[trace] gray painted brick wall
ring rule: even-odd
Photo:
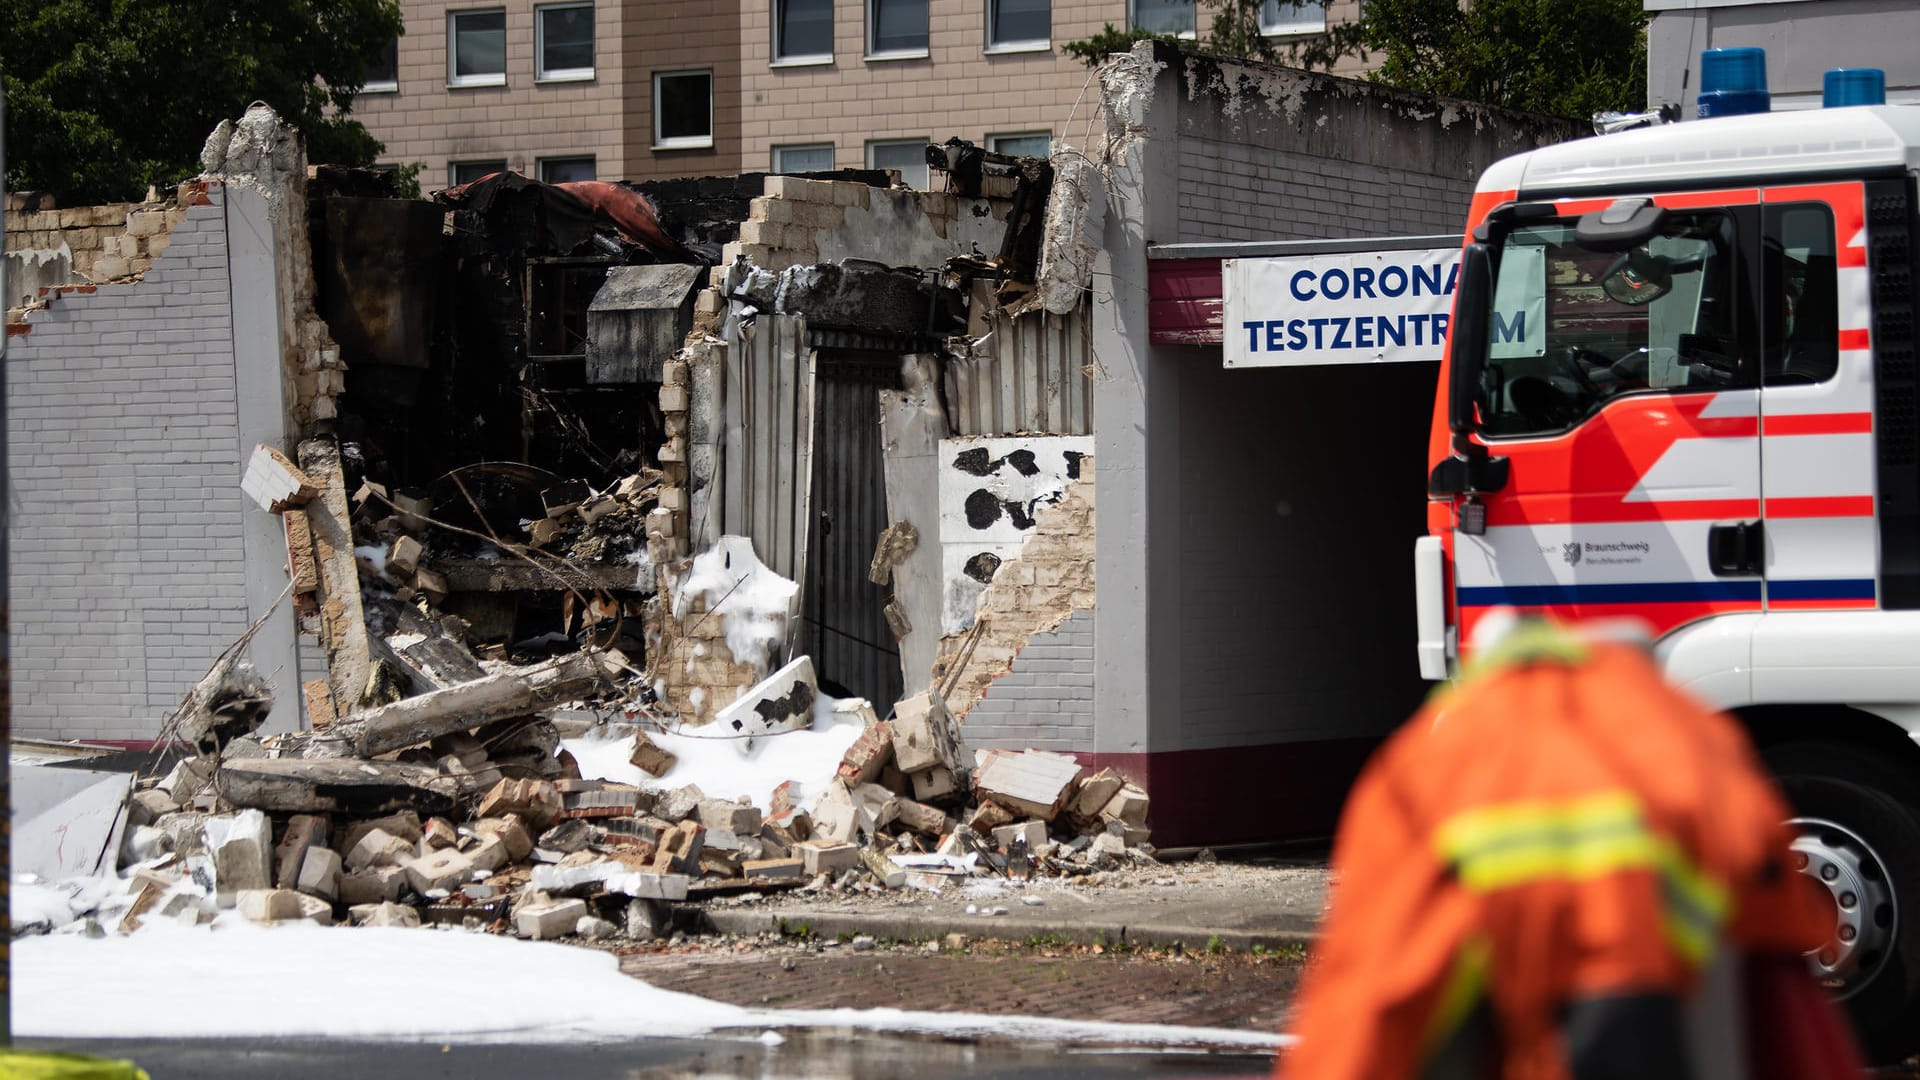
[[[11,547],[13,729],[19,736],[61,739],[152,739],[164,717],[247,624],[241,529],[243,504],[224,207],[217,204],[193,207],[144,281],[64,295],[26,319],[31,331],[10,339],[6,361]]]
[[[1232,242],[1362,236],[1457,234],[1463,228],[1474,179],[1442,176],[1404,168],[1383,167],[1188,134],[1179,139],[1180,241]]]
[[[1059,752],[1093,750],[1094,613],[1085,609],[1073,612],[1055,631],[1034,635],[1013,661],[1010,671],[990,685],[984,698],[970,710],[960,725],[968,749],[1041,749]]]

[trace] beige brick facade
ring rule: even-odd
[[[407,31],[398,44],[398,90],[364,93],[353,111],[386,146],[383,162],[421,162],[423,189],[446,187],[454,162],[506,161],[508,167],[535,176],[543,159],[593,155],[600,179],[646,180],[770,170],[775,146],[832,143],[836,168],[866,167],[870,140],[965,138],[983,144],[994,135],[1045,134],[1083,141],[1097,108],[1097,86],[1089,86],[1090,70],[1059,47],[1128,20],[1128,0],[1053,0],[1049,47],[1026,52],[987,49],[987,0],[929,0],[929,47],[924,58],[867,59],[867,0],[834,0],[833,54],[830,63],[785,65],[773,61],[774,0],[714,4],[690,0],[595,0],[595,77],[584,81],[536,81],[535,0],[403,0]],[[653,97],[655,73],[692,69],[713,71],[713,146],[693,149],[655,149]],[[448,79],[448,12],[501,10],[506,18],[506,78],[504,86],[456,87]],[[1360,0],[1332,0],[1329,21],[1352,19]]]

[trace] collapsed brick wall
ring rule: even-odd
[[[978,598],[977,643],[965,654],[971,631],[944,636],[933,674],[937,682],[950,678],[956,663],[965,659],[947,705],[962,722],[962,734],[971,746],[1075,743],[1057,749],[1090,749],[1093,660],[1090,617],[1082,628],[1076,613],[1091,612],[1095,603],[1095,505],[1092,460],[1085,460],[1081,477],[1068,482],[1060,500],[1034,514],[1034,529],[1016,557],[1002,562]],[[1063,635],[1062,628],[1072,618],[1077,624]],[[1029,652],[1038,641],[1044,651]]]
[[[167,713],[249,621],[244,576],[242,469],[225,217],[220,186],[201,185],[194,204],[127,213],[167,223],[163,245],[140,281],[65,289],[7,326],[7,435],[10,466],[13,725],[20,736],[65,739],[150,739]]]
[[[739,239],[722,247],[723,265],[743,256],[756,266],[776,272],[790,267],[858,258],[893,266],[935,267],[950,257],[977,249],[990,253],[1000,249],[1015,181],[1002,177],[986,177],[981,198],[961,198],[946,192],[883,189],[853,182],[812,180],[788,176],[768,176],[764,195],[749,202],[749,219],[741,225]]]
[[[9,265],[7,308],[20,308],[38,302],[40,288],[69,284],[99,284],[144,274],[167,248],[174,230],[184,221],[194,200],[204,197],[205,184],[190,182],[165,198],[139,203],[117,203],[61,209],[54,208],[49,195],[8,194],[3,218]]]

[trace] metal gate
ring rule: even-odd
[[[898,646],[882,613],[891,588],[873,584],[866,576],[877,538],[888,525],[878,391],[900,388],[898,356],[823,349],[817,351],[814,388],[812,473],[800,649],[812,656],[823,690],[831,694],[849,693],[869,699],[883,718],[903,693]]]

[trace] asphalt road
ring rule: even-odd
[[[923,1080],[957,1077],[989,1078],[1230,1077],[1263,1077],[1271,1071],[1270,1058],[1250,1055],[1149,1052],[1085,1053],[1038,1045],[1002,1045],[823,1031],[790,1034],[785,1043],[771,1048],[753,1039],[662,1039],[612,1044],[508,1045],[428,1045],[274,1040],[176,1040],[22,1041],[21,1047],[72,1050],[136,1062],[155,1080],[338,1080],[425,1080],[460,1077],[669,1078],[768,1080],[782,1077],[857,1080],[882,1080],[907,1075]]]

